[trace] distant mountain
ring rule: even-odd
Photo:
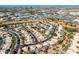
[[[0,8],[11,8],[24,7],[31,7],[38,8],[36,7],[45,8],[50,8],[54,7],[59,8],[79,8],[79,5],[0,5]]]

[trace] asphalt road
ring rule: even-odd
[[[38,40],[34,34],[24,26],[23,27],[28,33],[29,35],[30,33],[31,38],[32,38],[34,43],[32,44],[30,44],[20,45],[20,37],[16,31],[8,30],[7,30],[11,36],[15,36],[16,37],[15,41],[16,39],[16,43],[15,46],[13,45],[14,48],[12,53],[15,54],[17,54],[19,49],[23,47],[28,46],[39,44],[41,44],[47,41],[52,38],[53,35],[55,31],[56,27],[54,27],[52,33],[51,31],[52,35],[49,35],[46,39],[46,40],[39,42],[38,41]],[[9,51],[8,49],[6,52],[6,55]],[[10,47],[11,49],[12,47],[13,42]]]
[[[1,36],[0,39],[0,48],[3,42],[3,40]]]
[[[36,43],[38,42],[38,40],[34,34],[28,29],[24,26],[22,26],[28,33],[30,36],[33,42]]]
[[[34,45],[43,43],[47,41],[52,38],[53,35],[55,31],[56,27],[54,27],[54,31],[50,32],[53,34],[51,35],[49,35],[47,39],[43,41],[34,43],[35,44],[27,44],[20,46],[22,47]]]
[[[20,47],[20,37],[17,35],[18,34],[12,31],[10,31],[14,36],[15,34],[16,39],[16,43],[14,49],[13,50],[13,54],[16,54],[18,51]]]
[[[8,54],[9,52],[11,53],[16,54],[18,52],[20,45],[20,39],[18,35],[16,33],[12,31],[8,31],[8,32],[11,36],[15,36],[16,40],[15,38],[16,42],[14,46],[14,41],[11,45],[10,48],[10,49],[7,50],[6,51],[5,53]],[[10,52],[10,50],[12,48],[15,48],[11,51],[13,52]]]

